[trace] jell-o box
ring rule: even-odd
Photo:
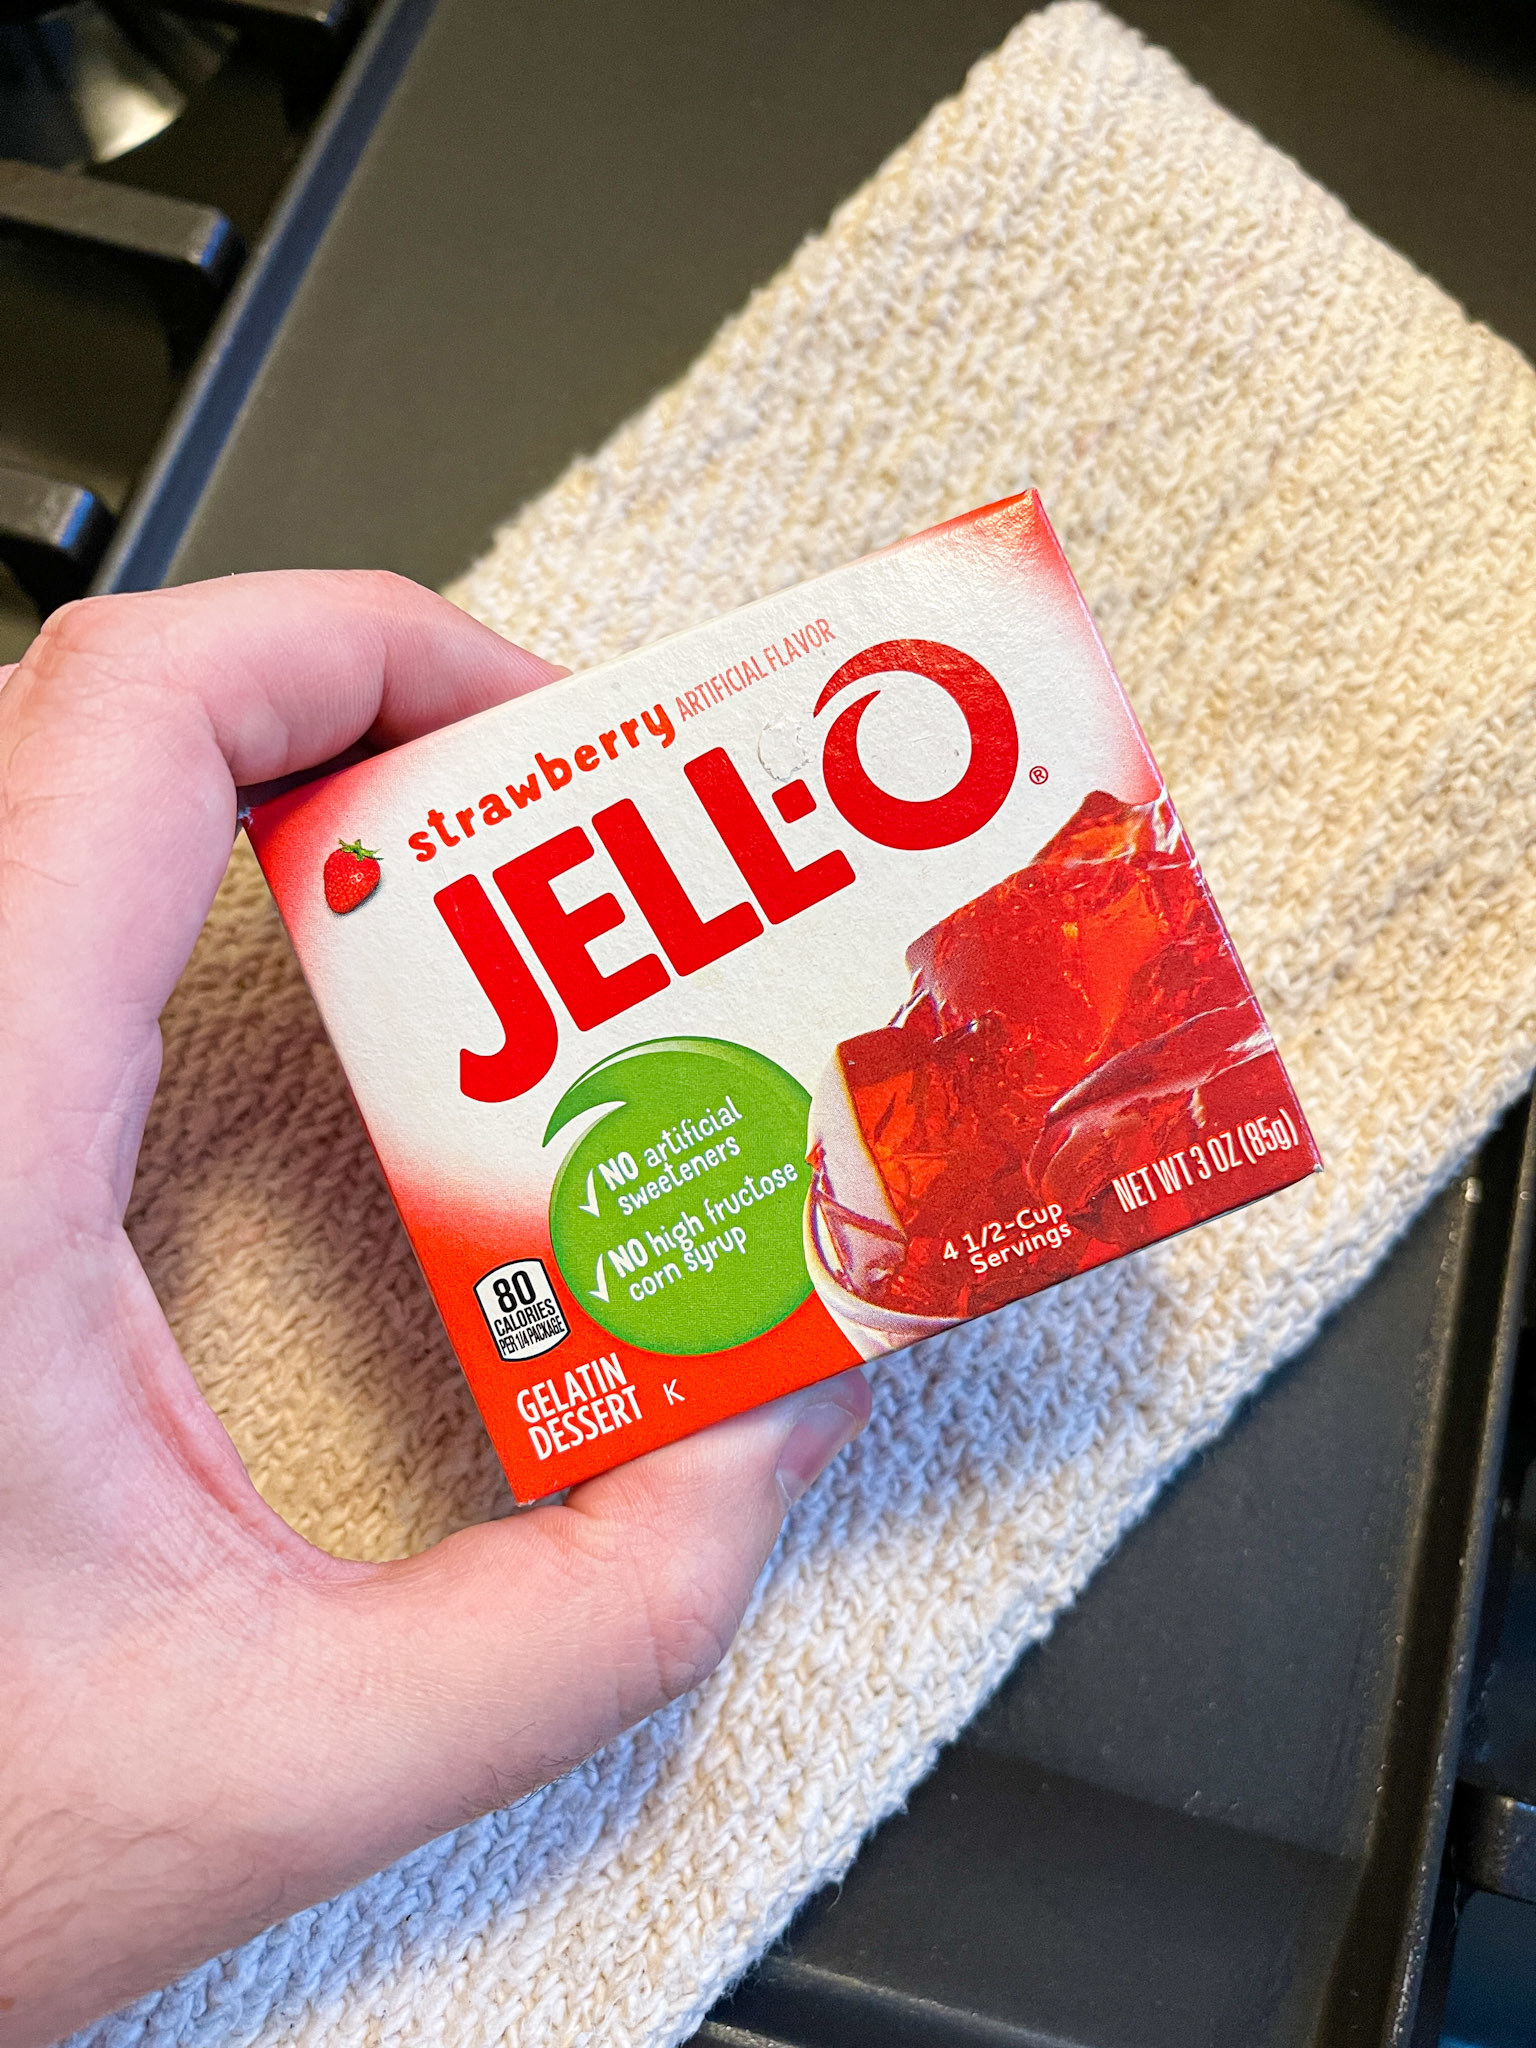
[[[1274,1043],[1138,724],[1034,493],[957,519],[828,575],[280,795],[252,811],[247,825],[439,1309],[517,1499],[534,1500],[745,1408],[952,1327],[1303,1179],[1321,1163]]]

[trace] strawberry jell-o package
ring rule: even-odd
[[[718,1419],[992,1310],[1304,1178],[1321,1164],[1277,1051],[1144,739],[1037,498],[1031,493],[961,518],[819,579],[276,797],[249,814],[248,829],[516,1498],[539,1498]]]

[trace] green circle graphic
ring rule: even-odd
[[[545,1144],[582,1112],[603,1110],[566,1155],[550,1192],[550,1229],[555,1256],[567,1284],[593,1319],[619,1339],[659,1354],[686,1356],[726,1350],[769,1330],[789,1315],[812,1290],[802,1243],[809,1096],[801,1084],[774,1062],[737,1043],[706,1038],[668,1038],[635,1045],[590,1068],[563,1095],[550,1118]]]

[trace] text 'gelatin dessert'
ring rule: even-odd
[[[258,804],[247,823],[436,1300],[518,1499],[535,1499],[744,1408],[998,1307],[1310,1176],[1320,1161],[1273,1042],[1162,781],[1037,499],[1031,493],[952,522],[808,584]]]

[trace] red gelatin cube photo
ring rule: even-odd
[[[1278,1114],[1273,1147],[1310,1149],[1269,1033],[1166,794],[1136,806],[1095,791],[1030,863],[942,920],[908,947],[911,996],[889,1025],[842,1042],[816,1100],[807,1240],[826,1297],[855,1322],[866,1307],[889,1339],[977,1315],[1245,1199],[1222,1183],[1232,1169],[1226,1125],[1261,1108]],[[1125,1179],[1158,1161],[1160,1183]]]

